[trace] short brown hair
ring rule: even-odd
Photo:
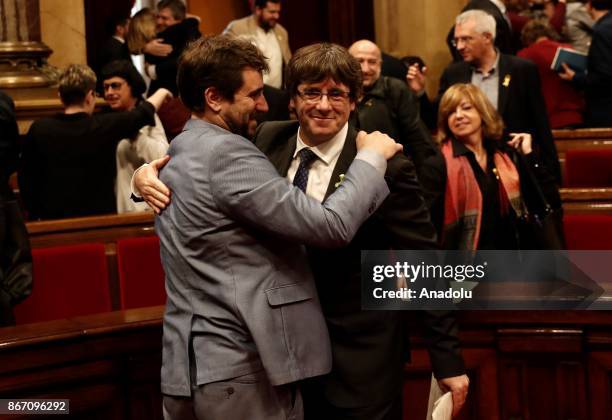
[[[201,112],[205,110],[204,91],[210,87],[216,88],[221,96],[228,100],[233,101],[234,95],[242,86],[244,82],[242,73],[244,69],[251,68],[260,72],[267,71],[268,67],[265,57],[251,42],[226,35],[220,35],[209,37],[203,37],[191,43],[186,49],[181,57],[177,74],[177,83],[180,96],[185,105],[192,111]]]
[[[355,101],[360,97],[362,89],[362,74],[359,62],[344,48],[338,45],[329,43],[318,43],[301,48],[294,54],[288,64],[286,74],[286,87],[292,96],[297,94],[299,85],[303,83],[317,83],[329,78],[333,79],[336,83],[341,83],[349,87],[351,100]]]
[[[61,100],[65,106],[75,105],[79,105],[84,103],[85,98],[89,91],[95,91],[97,79],[95,74],[91,68],[85,65],[75,64],[71,64],[61,73],[59,80],[59,92]]]
[[[476,85],[459,83],[451,86],[443,95],[440,103],[438,115],[438,127],[439,131],[438,138],[441,141],[452,136],[448,123],[449,116],[453,113],[463,100],[468,100],[477,110],[482,120],[484,137],[496,141],[501,140],[503,133],[504,124],[502,118],[491,103],[480,89]]]
[[[180,21],[184,20],[186,16],[186,8],[184,3],[180,0],[160,0],[157,5],[157,10],[160,11],[167,8],[171,10],[170,11],[174,19]]]
[[[524,47],[528,47],[537,41],[540,37],[546,37],[552,40],[557,40],[558,36],[550,24],[547,19],[532,19],[526,23],[521,32],[521,41]]]

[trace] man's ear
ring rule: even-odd
[[[214,87],[208,87],[204,92],[204,100],[208,108],[215,112],[220,112],[221,108],[221,104],[224,99],[220,94],[218,90]]]

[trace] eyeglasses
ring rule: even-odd
[[[326,96],[329,102],[334,103],[342,103],[349,97],[350,93],[346,91],[338,89],[333,89],[326,93],[320,91],[315,89],[305,89],[307,90],[297,92],[300,97],[307,102],[312,103],[317,103],[321,101],[323,96]]]
[[[474,41],[475,38],[472,36],[465,36],[461,37],[457,37],[452,40],[451,43],[454,47],[458,47],[456,46],[461,42],[463,42],[465,44],[469,44]]]
[[[117,90],[121,88],[125,83],[126,82],[114,82],[110,83],[103,83],[103,87],[104,91],[106,91],[110,89]]]

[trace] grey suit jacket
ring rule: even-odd
[[[281,177],[262,152],[246,139],[200,120],[189,120],[183,133],[174,139],[169,150],[171,159],[159,177],[173,191],[171,204],[156,220],[156,229],[161,241],[161,256],[166,276],[167,301],[164,322],[162,378],[162,393],[189,396],[193,387],[265,369],[272,384],[278,385],[329,372],[331,365],[329,338],[303,246],[297,243],[318,246],[342,246],[349,243],[363,221],[376,210],[389,192],[383,176],[367,162],[355,160],[340,187],[323,205],[308,197]]]

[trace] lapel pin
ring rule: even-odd
[[[345,174],[340,174],[339,177],[339,181],[336,183],[334,185],[335,188],[338,188],[343,181],[345,177]]]
[[[502,83],[504,87],[508,87],[510,83],[511,79],[511,75],[510,74],[506,74],[504,78],[503,83]]]

